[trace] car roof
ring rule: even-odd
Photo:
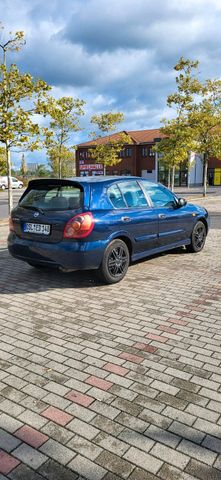
[[[143,180],[147,181],[151,185],[157,185],[157,183],[151,182],[144,178],[136,176],[116,176],[118,175],[113,176],[109,176],[99,175],[100,176],[95,176],[75,177],[71,177],[66,180],[78,182],[82,184],[88,184],[101,183],[99,184],[106,183],[111,183],[119,181]]]
[[[112,184],[116,182],[120,182],[124,181],[128,182],[132,180],[145,180],[150,186],[154,187],[159,184],[149,181],[143,177],[133,176],[88,176],[86,177],[72,177],[59,179],[57,178],[45,178],[30,180],[28,186],[30,188],[33,186],[41,185],[45,185],[49,184],[56,185],[60,182],[65,185],[65,182],[69,182],[70,185],[71,182],[80,184],[84,189],[93,188],[99,185],[102,189],[102,186],[107,186]]]

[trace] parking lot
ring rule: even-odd
[[[221,208],[221,196],[198,201],[211,212],[212,226],[204,250],[198,254],[187,254],[182,249],[156,256],[131,266],[125,279],[119,284],[108,286],[101,285],[91,272],[65,274],[48,270],[37,270],[9,256],[6,247],[7,226],[0,227],[0,479],[27,480],[118,480],[122,479],[135,480],[221,480]]]

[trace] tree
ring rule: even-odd
[[[201,154],[204,166],[203,195],[206,196],[208,160],[210,156],[221,156],[221,80],[206,80],[203,82],[198,79],[195,73],[199,63],[198,61],[192,61],[181,57],[174,69],[178,72],[178,76],[176,76],[177,92],[168,96],[167,103],[169,107],[175,107],[177,118],[173,121],[164,120],[164,126],[162,130],[168,137],[167,141],[157,145],[157,150],[161,152],[161,145],[167,143],[167,147],[171,146],[171,157],[174,151],[174,162],[179,162],[186,150],[187,157],[190,151]],[[169,156],[165,156],[163,161],[169,160]]]
[[[4,148],[2,147],[0,147],[0,175],[4,176],[5,174],[6,176],[7,170],[6,153]]]
[[[111,135],[111,134],[124,119],[123,113],[119,112],[115,113],[109,112],[98,115],[94,115],[91,119],[91,123],[97,126],[99,133],[94,132],[91,134],[94,141],[94,146],[89,149],[89,154],[92,159],[97,163],[101,163],[104,167],[104,175],[106,172],[106,167],[115,165],[121,162],[119,155],[123,147],[128,144],[132,143],[131,139],[126,132],[122,132],[115,136]],[[106,134],[105,140],[98,141]]]
[[[40,133],[39,125],[33,121],[32,115],[40,112],[40,102],[46,93],[50,88],[45,82],[39,79],[35,81],[30,74],[22,74],[14,63],[7,67],[7,55],[8,51],[18,51],[25,43],[23,32],[16,32],[14,35],[10,34],[10,38],[5,43],[0,45],[3,52],[3,62],[0,66],[0,142],[4,145],[6,154],[8,182],[8,205],[10,214],[13,204],[11,178],[11,151],[12,147],[18,147],[24,150],[28,148],[33,150],[39,147],[39,141],[37,137]]]
[[[82,99],[74,99],[71,97],[61,97],[60,99],[56,100],[51,97],[46,102],[42,102],[41,107],[44,111],[46,116],[48,113],[51,118],[49,128],[44,128],[45,136],[45,145],[53,171],[61,178],[63,175],[69,161],[74,158],[74,152],[75,146],[69,144],[71,137],[71,133],[80,130],[79,117],[84,114],[83,107],[85,103]]]
[[[52,170],[54,176],[61,178],[65,177],[74,176],[75,172],[75,152],[68,148],[63,145],[60,147],[48,148],[48,152],[49,164]]]
[[[195,78],[194,73],[198,66],[198,61],[194,61],[181,57],[178,62],[174,67],[175,72],[181,72],[176,76],[177,92],[169,95],[167,99],[167,104],[170,108],[174,108],[177,116],[172,120],[162,119],[163,126],[160,131],[163,135],[162,140],[154,146],[155,151],[162,155],[162,163],[163,163],[172,171],[171,180],[171,189],[174,190],[175,167],[188,160],[190,150],[193,144],[194,132],[189,128],[188,113],[192,110],[195,96],[201,92],[201,85],[198,79]]]
[[[204,168],[203,189],[203,196],[206,196],[207,190],[207,179],[208,163],[209,157],[221,157],[221,80],[206,80],[202,87],[202,95],[200,100],[189,113],[189,124],[190,128],[194,133],[194,142],[193,146],[194,152],[200,154],[202,159]]]
[[[154,150],[160,155],[161,163],[165,165],[168,169],[168,186],[170,186],[172,191],[174,190],[174,183],[175,173],[176,167],[182,163],[186,163],[188,159],[190,150],[192,145],[192,141],[191,132],[186,123],[186,119],[180,117],[177,119],[165,121],[164,127],[161,128],[161,132],[164,136],[159,143],[155,144]]]
[[[22,176],[23,177],[25,177],[27,175],[27,171],[28,171],[26,162],[24,154],[22,154],[22,158],[21,162],[20,173]]]
[[[50,172],[47,170],[46,165],[41,164],[37,166],[37,168],[35,172],[35,176],[40,177],[45,177],[50,176]]]

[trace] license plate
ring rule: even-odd
[[[25,223],[23,229],[25,233],[32,233],[44,235],[49,235],[50,233],[50,225],[44,224],[43,224]]]

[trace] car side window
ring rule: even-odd
[[[120,189],[127,204],[127,207],[147,207],[148,205],[146,198],[143,191],[139,185],[136,181],[130,181],[126,182],[122,182],[118,183]]]
[[[175,203],[175,198],[172,192],[162,186],[158,185],[148,185],[147,183],[143,182],[142,184],[144,189],[150,198],[154,207],[170,207],[175,206],[176,202]]]
[[[107,194],[114,208],[118,209],[122,208],[126,208],[127,205],[126,204],[122,194],[119,188],[116,184],[115,184],[108,188]]]

